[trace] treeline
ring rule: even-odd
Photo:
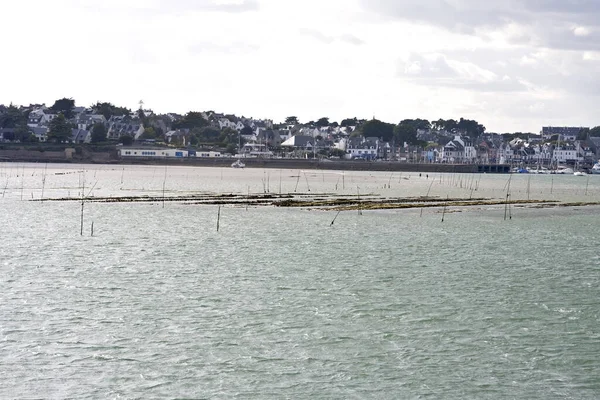
[[[360,135],[367,137],[376,137],[389,142],[394,142],[400,145],[404,143],[418,145],[422,145],[417,136],[419,130],[426,131],[433,130],[464,134],[474,138],[478,137],[486,131],[485,126],[476,121],[462,118],[458,120],[450,119],[449,120],[439,119],[435,121],[431,121],[424,119],[405,119],[396,124],[385,122],[377,119],[367,120],[360,120],[356,118],[347,118],[342,120],[339,124],[336,122],[329,122],[329,118],[324,117],[314,121],[310,121],[305,125],[320,127],[354,127],[357,129],[351,133],[355,136]],[[296,116],[286,117],[285,124],[301,124]]]

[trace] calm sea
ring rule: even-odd
[[[66,197],[91,196],[176,196],[193,193],[286,193],[403,196],[504,197],[509,185],[509,175],[476,175],[229,169],[170,167],[0,164],[1,218],[0,243],[0,399],[104,398],[377,399],[421,398],[462,399],[600,399],[600,253],[597,242],[600,219],[599,206],[539,209],[512,206],[510,220],[504,220],[504,206],[448,209],[442,224],[440,209],[342,212],[331,227],[334,212],[270,207],[222,206],[218,233],[216,229],[217,206],[158,201],[143,203],[85,203],[84,232],[80,234],[81,203],[32,200]],[[513,176],[510,181],[512,198],[600,202],[600,176]]]

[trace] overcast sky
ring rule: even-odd
[[[2,45],[0,103],[26,104],[39,102],[51,105],[56,98],[73,97],[78,105],[88,106],[98,101],[109,101],[117,105],[136,109],[140,100],[156,112],[216,111],[279,121],[294,114],[304,122],[326,116],[338,121],[346,117],[375,118],[396,123],[405,118],[474,118],[494,132],[540,131],[542,125],[600,126],[598,109],[600,89],[600,0],[54,0],[4,1],[0,4]]]

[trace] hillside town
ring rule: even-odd
[[[542,127],[539,133],[492,133],[476,121],[464,119],[431,121],[420,119],[406,119],[394,124],[373,119],[365,120],[350,118],[337,122],[331,122],[325,117],[315,121],[303,122],[293,115],[278,124],[269,119],[259,119],[210,111],[200,112],[156,114],[141,103],[136,111],[106,103],[98,103],[90,107],[76,106],[73,99],[58,99],[50,108],[44,104],[33,104],[28,106],[0,105],[0,141],[4,144],[58,143],[76,145],[112,144],[146,149],[171,148],[187,149],[186,154],[208,157],[223,156],[281,158],[330,158],[375,161],[381,160],[413,163],[469,164],[505,164],[535,166],[545,168],[554,165],[591,165],[600,157],[600,127]],[[138,156],[153,156],[155,152],[145,151]]]

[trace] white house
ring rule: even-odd
[[[346,152],[350,158],[359,158],[372,160],[377,158],[379,151],[379,139],[373,138],[355,137],[357,138],[350,138],[346,143]]]
[[[459,135],[455,135],[454,139],[444,146],[441,157],[442,162],[451,163],[473,163],[477,158],[477,152],[475,147],[469,141],[465,141],[466,137],[462,137]]]
[[[574,148],[558,148],[554,150],[552,160],[558,163],[562,163],[582,161],[583,157],[579,156],[577,150]]]

